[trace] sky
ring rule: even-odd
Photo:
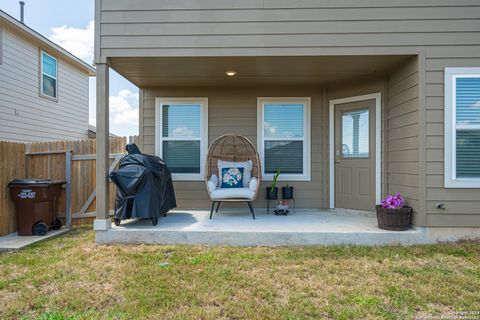
[[[86,62],[92,64],[93,60],[94,40],[94,0],[25,0],[25,24],[39,33],[50,39]],[[138,88],[112,70],[110,76],[110,131],[115,134],[125,136],[138,134]],[[15,18],[20,19],[19,0],[0,0],[0,9],[6,12]],[[95,78],[91,77],[89,85],[89,122],[95,126]]]

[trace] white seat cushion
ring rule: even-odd
[[[231,199],[240,199],[253,200],[254,194],[249,188],[220,188],[211,192],[211,196],[212,200]]]
[[[212,175],[207,184],[208,184],[208,188],[210,192],[212,192],[216,190],[218,186],[218,178],[215,174],[213,175]]]
[[[252,177],[248,186],[249,189],[253,192],[255,192],[257,190],[258,180],[256,177]]]

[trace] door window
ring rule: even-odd
[[[369,109],[361,109],[352,111],[342,112],[342,116],[341,120],[342,124],[342,145],[341,152],[343,158],[350,158],[369,157]]]

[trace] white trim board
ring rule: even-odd
[[[208,149],[208,98],[186,98],[174,97],[170,98],[156,97],[155,100],[155,154],[163,159],[162,140],[161,132],[162,128],[162,121],[161,106],[165,104],[200,104],[202,107],[202,111],[200,115],[200,123],[201,127],[200,131],[200,173],[188,174],[172,173],[172,179],[175,181],[201,181],[204,179],[205,165],[205,161]]]
[[[338,99],[330,100],[329,105],[329,168],[330,192],[329,207],[333,209],[335,206],[335,163],[334,138],[335,105],[353,102],[375,99],[375,143],[376,148],[375,155],[375,200],[376,204],[379,204],[381,200],[381,118],[382,120],[381,111],[381,92],[376,93],[350,97]]]

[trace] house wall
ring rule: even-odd
[[[381,77],[376,79],[366,80],[359,83],[340,84],[332,87],[305,86],[245,87],[174,87],[142,88],[140,95],[140,140],[143,151],[150,154],[155,154],[155,97],[207,97],[209,101],[209,145],[219,136],[228,133],[237,133],[247,136],[256,146],[257,140],[257,97],[311,97],[311,182],[289,182],[295,189],[297,207],[311,208],[316,207],[324,208],[329,206],[328,149],[328,116],[329,100],[357,95],[380,92],[385,96],[386,77]],[[210,204],[204,181],[174,181],[179,206],[185,208],[207,208]],[[263,182],[255,205],[259,207],[266,207],[265,196],[265,188],[271,182]],[[282,181],[280,185],[284,184],[289,181]]]
[[[106,57],[175,56],[237,56],[320,55],[410,53],[426,49],[428,58],[453,57],[477,57],[480,43],[478,20],[480,16],[480,6],[477,0],[374,0],[323,1],[309,0],[218,0],[192,1],[146,0],[142,1],[120,0],[96,0],[97,43],[96,62],[106,61]]]
[[[424,205],[425,198],[421,198],[420,188],[421,184],[420,161],[419,86],[418,57],[413,57],[387,74],[387,95],[385,111],[386,126],[387,130],[386,135],[387,142],[386,147],[387,177],[387,194],[394,194],[399,191],[405,198],[406,204],[412,207],[415,213],[414,222],[421,225],[425,224],[426,219]]]
[[[88,75],[82,72],[53,53],[48,53],[58,58],[58,102],[39,97],[39,46],[19,36],[6,27],[0,28],[2,43],[2,57],[0,65],[0,140],[18,141],[23,142],[82,139],[87,138],[89,112],[88,107]]]
[[[475,54],[459,58],[455,51],[441,58],[427,59],[425,67],[425,96],[426,105],[425,116],[425,125],[422,129],[425,135],[425,165],[426,203],[426,222],[429,226],[480,227],[480,189],[464,189],[444,188],[444,67],[480,67],[480,50]],[[445,203],[445,210],[436,209],[436,203]]]
[[[402,70],[397,70],[389,74],[390,85],[388,131],[392,139],[406,143],[408,150],[395,150],[400,144],[392,145],[388,151],[387,166],[392,172],[384,186],[390,192],[399,189],[408,194],[409,201],[425,214],[417,223],[430,226],[480,226],[480,191],[476,189],[444,189],[444,67],[480,67],[480,3],[476,0],[410,0],[400,1],[386,0],[316,1],[312,0],[174,1],[144,0],[141,4],[127,0],[96,0],[96,30],[96,62],[106,61],[108,57],[187,56],[206,56],[359,55],[418,54],[418,85],[395,95],[395,90],[411,85],[414,77],[400,81]],[[418,95],[418,111],[408,111],[408,96],[416,90]],[[412,148],[415,136],[404,136],[410,126],[413,132],[418,132],[418,150]],[[437,210],[435,204],[445,202],[445,210]],[[418,173],[414,168],[418,158]],[[401,120],[408,124],[402,128]]]
[[[155,97],[208,97],[208,134],[209,146],[218,136],[229,133],[236,133],[244,135],[250,139],[256,147],[257,141],[257,97],[311,97],[311,182],[291,182],[295,187],[296,202],[298,207],[323,207],[322,163],[323,159],[322,152],[324,141],[322,121],[323,119],[322,88],[316,87],[306,87],[202,87],[193,89],[189,87],[155,88],[144,88],[141,95],[143,99],[140,104],[141,112],[143,116],[143,126],[140,130],[140,136],[143,143],[143,151],[150,154],[155,154]],[[186,208],[207,208],[211,205],[204,181],[175,181],[174,185],[179,207]],[[266,207],[265,196],[265,187],[272,182],[263,182],[255,206]]]

